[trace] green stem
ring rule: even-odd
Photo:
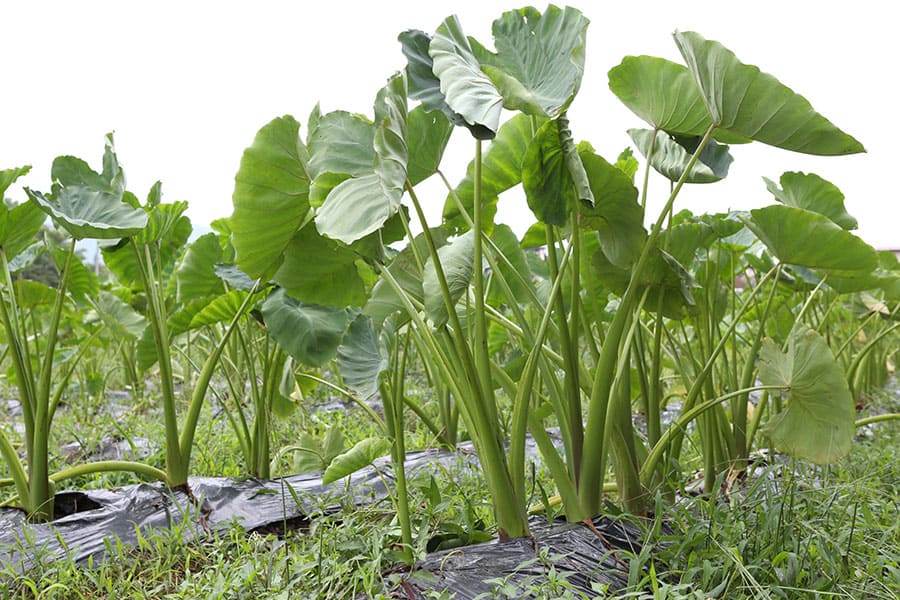
[[[654,128],[651,138],[646,159],[641,196],[641,207],[642,221],[645,215],[648,196],[648,190],[649,176],[651,169],[651,162],[655,146],[655,140],[660,129]]]
[[[187,481],[194,437],[202,406],[213,374],[218,363],[219,358],[227,343],[230,336],[237,327],[240,319],[256,298],[255,293],[259,283],[258,281],[244,299],[221,338],[215,346],[204,362],[199,378],[195,384],[179,441],[180,454],[182,463],[178,472],[180,480],[183,473],[183,481],[174,480],[171,485],[179,485]],[[268,465],[268,457],[266,456],[264,464]]]
[[[414,563],[412,534],[405,466],[405,437],[403,411],[404,379],[410,338],[406,333],[402,360],[399,344],[394,344],[392,360],[393,367],[390,387],[383,382],[381,386],[386,424],[389,430],[389,435],[392,439],[392,459],[396,481],[397,516],[401,527],[402,554],[405,562],[410,565]]]
[[[704,387],[706,379],[713,367],[718,356],[724,349],[727,341],[732,335],[744,314],[750,309],[750,303],[754,300],[756,295],[771,276],[779,271],[780,267],[776,266],[766,273],[759,281],[742,304],[737,313],[737,318],[731,322],[721,336],[717,345],[710,353],[702,369],[697,375],[688,392],[683,405],[683,410],[687,411],[692,408]],[[675,432],[672,444],[672,456],[676,461],[680,455],[683,432]],[[753,439],[751,434],[747,440]]]
[[[525,446],[526,430],[528,423],[528,416],[531,412],[531,400],[533,392],[533,384],[544,340],[550,325],[555,299],[559,296],[562,285],[562,277],[556,277],[554,281],[532,348],[528,355],[524,369],[519,381],[514,390],[514,397],[512,423],[510,438],[509,462],[510,474],[517,496],[523,498],[525,494]],[[563,266],[568,263],[572,254],[570,245],[563,258]],[[565,422],[563,415],[558,415],[560,424]]]
[[[457,355],[473,393],[472,397],[454,395],[457,399],[467,404],[468,417],[471,421],[470,433],[476,446],[494,502],[494,509],[501,537],[520,537],[528,535],[527,520],[523,499],[516,498],[499,435],[499,426],[490,375],[490,362],[487,352],[483,289],[483,271],[481,261],[481,181],[481,146],[476,145],[476,184],[474,225],[475,255],[473,261],[476,304],[476,333],[474,356],[467,343],[465,334],[460,325],[437,250],[419,202],[411,186],[407,183],[407,191],[421,224],[450,321]],[[387,269],[382,269],[383,276],[401,297],[402,301],[411,308],[411,304],[405,294]],[[410,316],[420,328],[425,326],[419,317],[411,312]]]
[[[166,311],[160,283],[152,276],[154,265],[148,243],[139,246],[132,239],[134,250],[143,285],[147,296],[147,312],[152,329],[160,373],[160,387],[162,394],[166,443],[166,464],[167,480],[171,481],[182,482],[187,480],[187,473],[184,469],[179,437],[173,375],[166,319]]]
[[[855,427],[858,428],[866,425],[893,420],[900,420],[900,413],[887,413],[885,414],[877,415],[864,418],[855,421]]]
[[[1,429],[0,431],[0,455],[3,459],[11,476],[12,481],[15,485],[16,490],[26,512],[30,514],[34,509],[32,505],[29,487],[28,477],[15,449],[9,441]]]
[[[657,221],[651,231],[633,270],[628,285],[608,331],[596,366],[585,431],[585,447],[579,486],[579,492],[583,505],[589,510],[599,510],[604,470],[604,441],[606,425],[606,415],[614,378],[617,355],[626,324],[637,302],[644,272],[655,249],[665,221],[687,177],[712,135],[715,126],[711,125],[692,156],[681,177],[673,189]]]
[[[749,447],[747,433],[747,404],[749,400],[749,395],[738,396],[733,408],[733,441],[735,450],[734,467],[738,471],[746,469],[749,452]],[[775,292],[778,286],[773,284],[769,297],[760,319],[759,326],[755,335],[753,344],[745,360],[739,386],[743,388],[750,387],[756,367],[756,359],[759,353],[765,331],[765,324],[774,304]],[[780,265],[775,277],[776,281],[780,270]]]
[[[75,239],[72,238],[60,281],[51,319],[48,325],[46,344],[38,384],[35,410],[34,453],[28,460],[30,469],[29,487],[32,506],[32,518],[38,521],[52,520],[53,515],[52,492],[49,479],[49,446],[50,424],[52,416],[50,402],[54,357],[58,336],[58,330],[62,315],[62,310],[66,300],[66,291],[72,264],[75,254]]]
[[[755,386],[755,387],[738,390],[697,404],[690,409],[683,412],[669,428],[664,432],[659,441],[650,451],[640,470],[641,481],[648,482],[670,443],[670,439],[678,432],[685,432],[688,424],[700,415],[726,400],[756,391],[785,390],[783,386]]]
[[[162,470],[143,463],[128,461],[100,461],[92,463],[78,465],[52,474],[49,479],[55,483],[59,483],[63,481],[77,477],[104,472],[132,472],[141,475],[166,483],[169,487],[173,487],[172,483],[168,481],[166,473]]]
[[[560,422],[567,430],[567,446],[566,451],[569,468],[577,483],[580,472],[584,430],[578,376],[579,372],[577,338],[571,335],[565,312],[565,302],[561,293],[556,293],[553,302],[548,302],[548,311],[553,307],[559,338],[560,352],[564,362],[564,386],[565,394],[564,413],[559,415]],[[566,265],[557,265],[556,241],[553,225],[547,225],[546,230],[548,264],[552,281],[562,280]],[[579,289],[573,287],[571,299],[573,310]],[[577,286],[577,268],[572,273],[573,286]],[[575,255],[579,245],[571,242],[572,255]],[[577,217],[573,210],[572,218],[573,222]],[[535,345],[543,344],[543,340],[538,340]],[[579,237],[576,231],[572,238]]]
[[[854,378],[863,360],[881,340],[899,327],[900,327],[900,321],[885,329],[880,332],[861,349],[854,358],[847,372],[847,380],[851,387],[850,391],[853,396],[859,391],[854,388]]]

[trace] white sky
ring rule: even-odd
[[[233,181],[242,153],[260,127],[276,116],[292,113],[303,124],[317,101],[324,111],[343,109],[371,115],[374,96],[389,75],[406,65],[395,36],[409,27],[433,32],[446,15],[457,14],[466,32],[490,46],[490,23],[505,10],[522,6],[524,2],[456,0],[452,2],[403,1],[249,2],[150,1],[4,1],[0,48],[4,66],[0,126],[0,169],[31,163],[33,172],[18,183],[47,190],[52,159],[64,153],[82,157],[99,170],[105,133],[113,130],[130,189],[143,198],[153,181],[162,180],[166,200],[188,200],[195,226],[231,214]],[[869,153],[848,157],[809,157],[757,144],[731,147],[736,160],[723,183],[686,188],[677,207],[701,212],[752,208],[772,202],[760,177],[778,178],[784,170],[815,172],[843,189],[848,209],[860,221],[859,235],[878,248],[900,247],[896,146],[900,132],[897,115],[898,20],[889,3],[862,1],[833,3],[783,0],[750,2],[607,2],[571,0],[590,19],[585,78],[570,115],[576,139],[589,141],[610,161],[631,142],[624,130],[644,125],[608,91],[606,72],[628,54],[649,54],[681,61],[670,34],[676,29],[693,30],[730,48],[744,62],[755,64],[806,97],[819,112],[865,145]],[[473,148],[467,133],[456,131],[442,169],[453,182],[461,178]],[[521,198],[501,198],[500,218],[521,232],[533,221]],[[438,216],[445,194],[434,178],[420,194]],[[650,192],[658,198],[668,187],[658,176]],[[6,193],[19,201],[25,198],[18,184]]]

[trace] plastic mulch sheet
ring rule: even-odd
[[[545,519],[533,518],[530,524],[532,539],[523,538],[503,541],[498,540],[432,554],[404,579],[394,593],[396,597],[416,600],[435,597],[428,592],[451,591],[455,600],[473,600],[477,598],[506,597],[528,598],[533,597],[565,597],[567,591],[575,597],[593,597],[625,588],[628,580],[628,559],[620,556],[622,549],[630,553],[640,553],[643,534],[637,526],[627,521],[613,521],[605,516],[593,519],[593,528],[583,523],[549,522]]]
[[[56,515],[63,515],[48,524],[28,524],[21,510],[0,508],[0,562],[25,572],[36,564],[67,556],[79,563],[102,560],[106,552],[105,540],[117,538],[126,546],[136,546],[139,535],[154,530],[178,528],[186,540],[229,528],[236,522],[248,531],[279,532],[303,527],[311,516],[336,511],[348,497],[359,506],[388,497],[386,484],[393,484],[389,458],[385,457],[345,479],[323,486],[320,473],[302,474],[271,480],[217,478],[207,477],[189,478],[192,499],[185,490],[169,489],[159,483],[143,483],[119,488],[57,493],[56,498]],[[407,453],[406,468],[410,477],[425,470],[463,465],[478,466],[475,456],[463,448],[462,452],[431,450]]]

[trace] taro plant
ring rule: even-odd
[[[53,492],[55,483],[87,473],[114,470],[130,471],[157,478],[163,473],[147,465],[125,461],[102,461],[73,467],[53,474],[49,472],[49,442],[53,418],[80,359],[92,344],[85,340],[66,361],[60,361],[59,344],[60,325],[66,305],[78,296],[82,299],[96,294],[97,281],[76,256],[75,243],[81,239],[111,239],[127,237],[140,231],[146,222],[146,215],[123,202],[124,181],[117,163],[110,136],[107,141],[103,172],[95,173],[80,159],[67,156],[57,158],[52,165],[53,186],[49,195],[26,188],[30,201],[12,209],[2,206],[0,260],[3,271],[2,299],[0,311],[23,412],[24,427],[25,465],[21,462],[11,441],[0,432],[0,449],[18,496],[18,502],[33,520],[42,521],[53,519]],[[28,319],[22,303],[34,292],[32,282],[13,281],[12,274],[28,252],[37,252],[40,248],[26,245],[48,216],[71,236],[67,249],[61,252],[49,251],[61,258],[60,278],[57,290],[46,288],[52,307],[45,319]],[[4,170],[0,176],[0,190],[5,192],[9,185],[29,169]]]
[[[130,192],[123,192],[123,197],[133,210],[143,215],[143,226],[130,237],[121,239],[103,249],[104,260],[121,285],[136,293],[135,302],[140,301],[147,323],[136,349],[137,364],[143,371],[157,364],[166,436],[164,481],[172,487],[187,486],[195,433],[201,410],[222,351],[243,314],[260,299],[255,289],[227,291],[221,278],[202,271],[194,263],[201,261],[202,250],[186,253],[177,278],[172,275],[191,230],[190,221],[183,215],[187,202],[161,203],[161,184],[152,187],[144,206]],[[199,366],[196,381],[189,376],[194,366],[189,360],[182,376],[191,394],[183,418],[179,419],[178,403],[173,356],[173,340],[187,332],[219,323],[226,324],[222,335],[208,352]]]
[[[720,300],[721,280],[748,269],[728,263],[727,239],[748,227],[782,263],[860,277],[873,268],[871,250],[827,215],[786,203],[731,217],[676,224],[674,205],[685,183],[709,183],[725,178],[731,158],[728,145],[756,141],[799,152],[834,156],[862,151],[862,145],[814,111],[803,97],[694,32],[674,35],[686,65],[651,57],[628,57],[609,73],[611,90],[653,129],[631,133],[648,164],[641,191],[634,184],[637,162],[625,152],[614,164],[597,155],[588,143],[575,144],[567,113],[582,82],[587,21],[576,9],[551,7],[542,13],[530,7],[505,13],[493,25],[494,51],[465,35],[456,17],[446,18],[433,36],[414,30],[399,36],[408,63],[404,74],[392,77],[376,97],[374,120],[340,111],[311,113],[305,143],[295,119],[283,116],[264,127],[245,154],[238,174],[230,223],[237,264],[251,276],[274,280],[291,298],[336,307],[359,306],[373,321],[372,340],[386,321],[414,347],[451,400],[442,411],[451,425],[455,409],[476,447],[492,497],[500,536],[527,536],[524,444],[530,430],[556,483],[569,520],[583,520],[600,511],[611,457],[621,500],[634,512],[643,513],[648,488],[658,483],[665,457],[676,460],[685,430],[699,416],[706,447],[730,425],[721,403],[732,398],[737,407],[752,389],[756,355],[776,356],[764,340],[771,281],[784,277],[781,264],[756,272],[753,291]],[[664,432],[661,425],[663,352],[671,337],[668,329],[690,315],[703,338],[701,350],[690,360],[683,414]],[[466,129],[474,139],[474,158],[462,183],[449,189],[440,230],[426,222],[416,185],[438,169],[452,124]],[[525,254],[507,229],[492,222],[499,194],[521,184],[537,222],[524,245],[545,247],[545,262]],[[644,226],[650,165],[672,181],[671,194],[648,230]],[[783,352],[812,351],[830,378],[838,367],[812,335],[798,326]],[[733,352],[729,389],[717,389],[715,375],[738,333],[751,344],[738,369]],[[789,233],[850,247],[852,256],[825,257],[791,243]],[[651,426],[647,444],[635,434],[631,398],[640,395]],[[385,413],[396,419],[401,381],[383,374]],[[745,449],[753,435],[739,413],[732,434]],[[544,429],[550,417],[561,428],[562,452],[553,446]],[[762,390],[785,390],[796,379],[766,376]],[[847,417],[842,393],[824,402],[842,422]],[[406,198],[423,231],[414,237],[403,202]],[[769,420],[768,431],[797,426],[799,419]],[[401,234],[408,246],[395,256],[385,247]],[[502,365],[495,351],[511,347],[518,358]],[[756,310],[762,319],[749,330],[744,316]],[[806,399],[794,395],[786,405],[802,411]],[[706,286],[699,303],[692,293],[696,279]],[[394,450],[402,449],[402,428],[394,427]],[[697,259],[703,271],[692,275],[687,267]],[[517,113],[501,124],[503,108]],[[408,98],[422,103],[409,112]],[[711,450],[710,473],[718,466]],[[603,299],[612,293],[614,311]]]

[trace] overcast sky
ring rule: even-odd
[[[291,2],[104,1],[52,2],[34,0],[5,3],[0,49],[3,60],[3,98],[0,111],[0,169],[29,164],[34,170],[21,184],[47,191],[52,158],[66,153],[83,158],[99,169],[105,133],[113,131],[130,188],[142,198],[154,181],[162,180],[165,200],[189,200],[192,222],[199,224],[230,215],[233,180],[243,151],[260,127],[278,115],[293,114],[303,123],[317,101],[324,112],[341,109],[372,115],[373,96],[389,75],[406,65],[395,36],[409,27],[433,32],[446,16],[457,13],[466,32],[490,46],[490,24],[501,12],[524,4],[504,1],[398,2],[295,1]],[[681,61],[670,34],[675,30],[692,30],[723,43],[743,61],[758,66],[806,97],[820,113],[864,144],[869,153],[848,157],[810,157],[756,144],[732,147],[735,161],[725,182],[687,188],[677,206],[698,212],[754,208],[772,201],[761,178],[777,179],[786,170],[814,172],[838,185],[846,195],[848,211],[860,220],[859,235],[878,248],[900,247],[896,144],[899,138],[896,86],[900,42],[891,3],[778,1],[738,2],[601,2],[572,0],[589,19],[586,70],[581,90],[569,114],[576,139],[589,141],[610,161],[631,142],[624,130],[643,124],[608,91],[606,72],[628,54],[649,54]],[[457,131],[443,169],[452,182],[461,178],[473,148],[467,133]],[[519,198],[502,198],[500,218],[521,232],[531,223]],[[437,216],[445,194],[436,182],[430,182],[422,195]],[[651,188],[658,200],[667,187],[658,177]],[[7,194],[20,201],[25,197],[18,184]]]

